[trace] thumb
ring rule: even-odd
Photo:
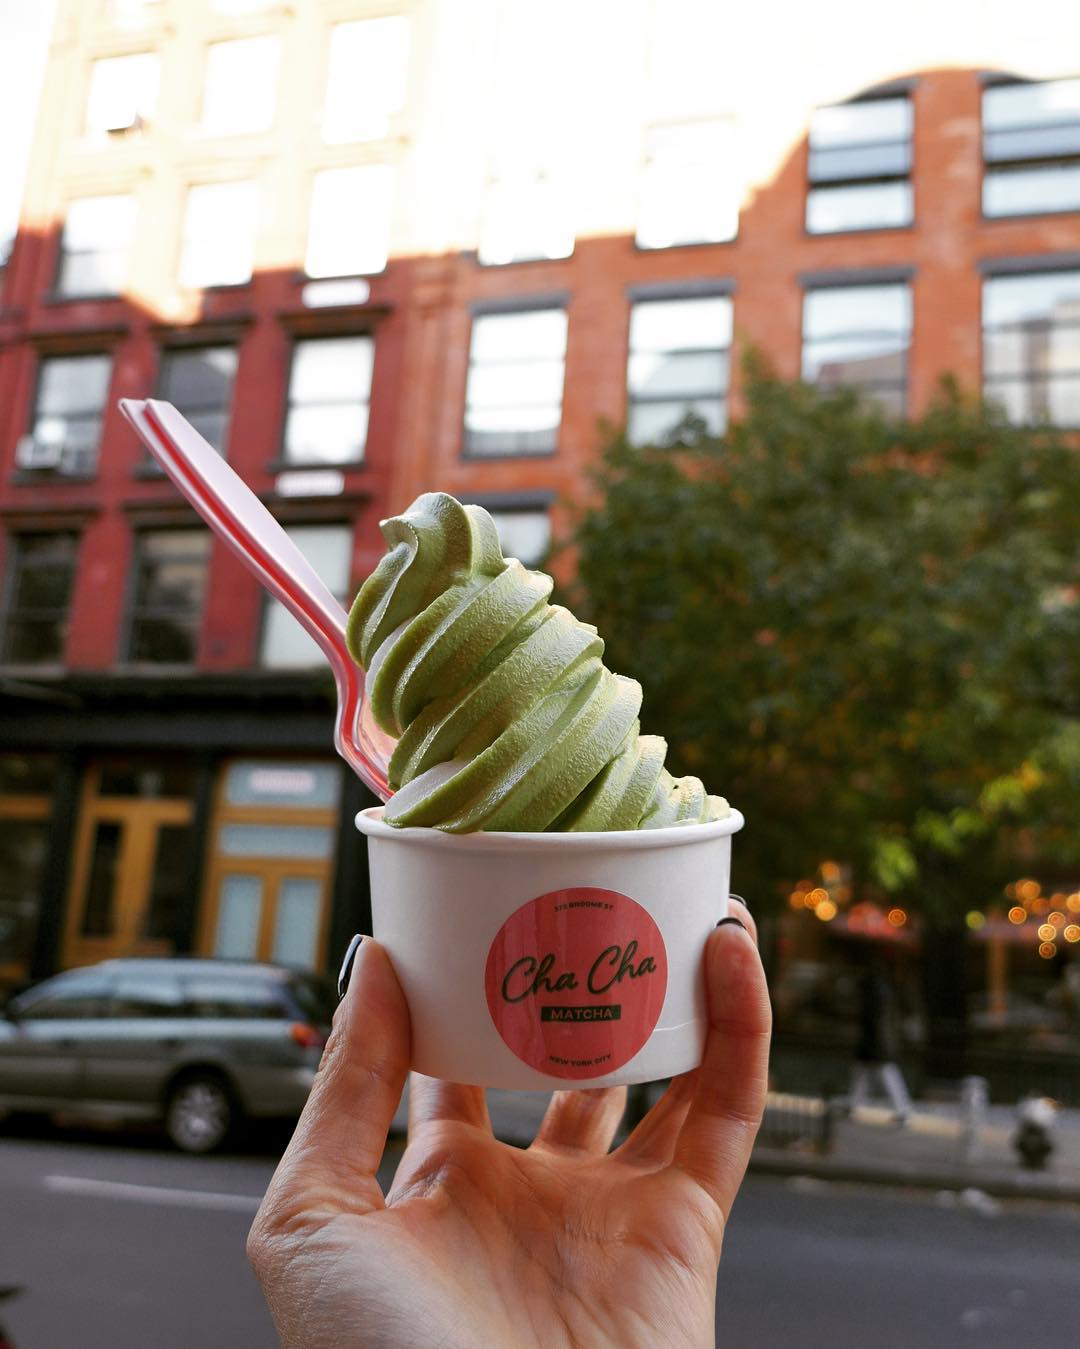
[[[410,1029],[407,1005],[385,950],[371,938],[365,937],[356,953],[348,989],[335,1014],[332,1029],[312,1090],[293,1136],[273,1178],[256,1221],[256,1227],[265,1229],[307,1218],[315,1222],[341,1212],[367,1212],[384,1206],[376,1175],[393,1117],[399,1104],[409,1064]]]

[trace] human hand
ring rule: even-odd
[[[494,1139],[483,1089],[412,1075],[408,1143],[385,1200],[375,1177],[408,1069],[410,1036],[407,1007],[386,953],[370,938],[361,945],[312,1093],[251,1229],[247,1249],[286,1349],[410,1349],[435,1345],[482,1349],[516,1346],[713,1346],[716,1273],[725,1229],[764,1107],[771,1019],[768,994],[749,915],[739,911],[744,927],[725,923],[710,935],[705,956],[710,1025],[702,1066],[674,1082],[619,1148],[608,1152],[625,1105],[626,1088],[556,1091],[533,1144],[522,1150]]]

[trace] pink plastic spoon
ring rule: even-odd
[[[332,668],[339,698],[333,739],[338,753],[369,788],[384,802],[392,795],[385,772],[395,742],[374,724],[365,694],[363,673],[348,652],[345,636],[347,614],[282,527],[235,472],[170,403],[158,400],[120,399],[118,405],[152,455],[195,510],[245,564],[267,590],[293,614],[319,646]]]

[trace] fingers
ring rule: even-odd
[[[751,935],[756,944],[758,940],[758,933],[756,923],[753,916],[750,912],[745,899],[738,895],[731,893],[727,916],[737,917]]]
[[[672,1159],[676,1140],[684,1122],[697,1087],[699,1069],[673,1079],[664,1093],[634,1129],[615,1154],[621,1160],[650,1170],[669,1164]]]
[[[709,1012],[709,1030],[695,1091],[675,1143],[673,1167],[694,1179],[713,1198],[726,1218],[744,1174],[764,1107],[767,1082],[771,1013],[765,977],[754,941],[746,930],[734,923],[722,923],[711,935],[706,947],[706,983]]]
[[[532,1147],[602,1154],[608,1152],[624,1111],[627,1092],[624,1086],[578,1090],[561,1090],[554,1093],[533,1143]]]
[[[372,938],[365,938],[356,955],[348,989],[337,1011],[316,1079],[294,1134],[274,1176],[252,1231],[272,1232],[275,1226],[344,1211],[365,1212],[383,1206],[383,1198],[375,1176],[409,1068],[410,1032],[407,1006],[385,951]]]
[[[450,1083],[412,1072],[409,1079],[409,1135],[411,1140],[415,1133],[426,1124],[444,1121],[472,1125],[491,1133],[491,1125],[485,1093],[481,1087]]]

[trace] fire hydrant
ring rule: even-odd
[[[1057,1102],[1047,1096],[1029,1096],[1019,1102],[1017,1108],[1018,1126],[1012,1142],[1020,1157],[1022,1165],[1030,1169],[1041,1169],[1045,1167],[1048,1158],[1054,1149],[1053,1130],[1059,1107]]]

